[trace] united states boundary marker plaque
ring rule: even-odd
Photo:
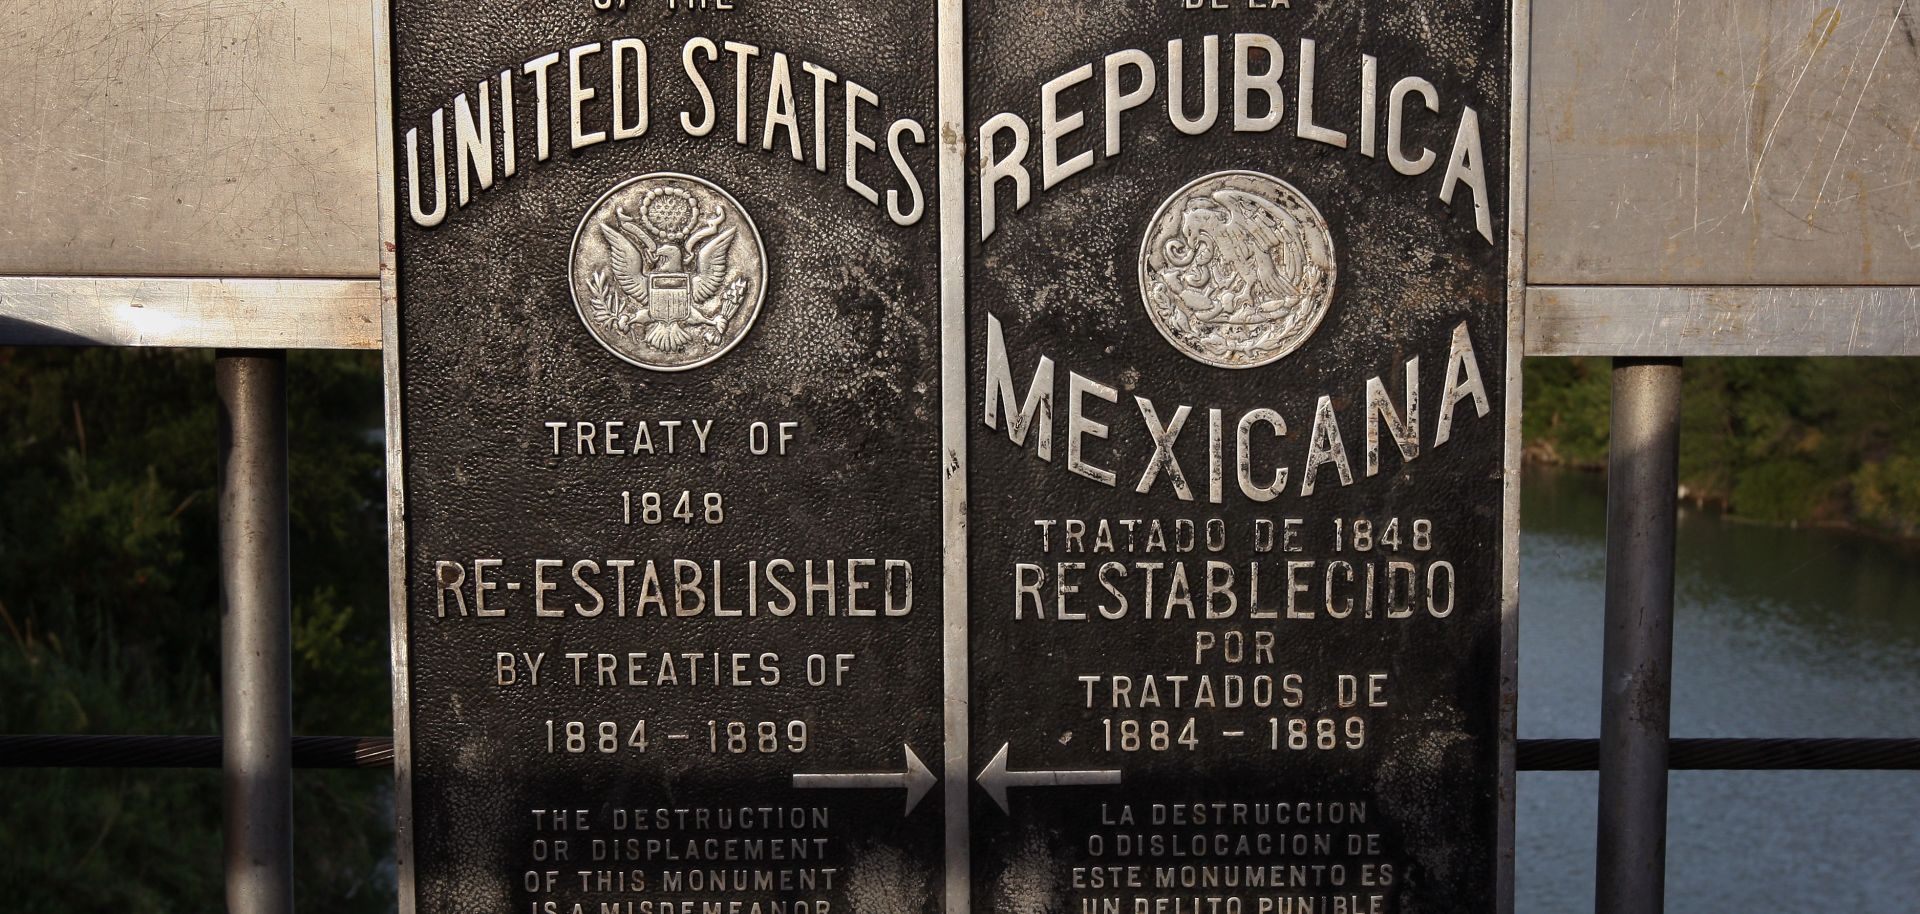
[[[1276,0],[780,2],[762,0],[392,0],[386,206],[392,228],[387,322],[401,911],[528,914],[1360,914],[1510,910],[1515,620],[1519,205],[1524,93],[1512,77],[1526,9],[1469,0],[1380,5]]]
[[[393,209],[397,224],[397,381],[404,504],[403,603],[395,616],[402,911],[537,914],[892,914],[939,909],[942,804],[923,802],[941,759],[938,275],[932,8],[922,3],[393,2]]]

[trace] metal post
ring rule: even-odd
[[[220,469],[219,512],[222,589],[222,715],[225,810],[225,862],[227,909],[232,914],[288,914],[292,913],[291,706],[291,641],[285,363],[284,351],[222,350],[216,357],[216,384],[220,408]]]
[[[1682,371],[1679,359],[1619,358],[1614,360],[1608,490],[1604,670],[1600,769],[1596,904],[1597,914],[1659,914],[1663,910],[1666,828],[1679,411]]]

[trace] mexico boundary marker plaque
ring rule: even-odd
[[[942,757],[937,211],[933,201],[934,11],[920,3],[559,3],[394,1],[392,110],[397,234],[399,435],[404,483],[404,602],[395,615],[403,911],[670,914],[720,902],[728,914],[935,911],[941,894],[942,804],[922,802]]]
[[[390,466],[395,476],[394,623],[402,910],[544,914],[1041,914],[1262,914],[1507,911],[1511,904],[1518,325],[1515,143],[1525,105],[1510,75],[1525,8],[1459,0],[1393,6],[1206,0],[1121,4],[930,2],[843,3],[393,0],[387,205],[395,228],[388,320]]]
[[[1502,906],[1511,765],[1509,575],[1515,348],[1507,239],[1510,15],[1504,5],[1195,2],[1051,7],[1041,30],[992,3],[969,4],[966,36],[971,208],[967,211],[970,451],[971,753],[986,763],[971,805],[973,903],[981,909],[1130,914],[1255,914],[1496,911]]]

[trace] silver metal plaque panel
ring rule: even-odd
[[[372,5],[364,1],[207,3],[194,0],[157,0],[147,3],[10,3],[3,6],[7,79],[0,110],[0,274],[309,277],[377,276]]]
[[[1555,285],[1641,284],[1732,285],[1920,284],[1920,10],[1904,0],[1833,3],[1810,0],[1610,0],[1603,2],[1538,2],[1534,34],[1529,283]]]
[[[1768,333],[1800,316],[1759,314],[1805,287],[1920,284],[1914,148],[1920,108],[1914,8],[1895,0],[1836,6],[1793,0],[1586,4],[1558,0],[1537,4],[1532,180],[1530,281],[1543,287],[1763,285],[1778,291],[1715,295],[1713,302],[1743,301],[1741,314],[1715,315],[1712,339],[1689,333],[1671,337],[1675,355],[1749,351],[1796,354],[1799,336]],[[174,1],[135,7],[30,5],[13,12],[17,82],[0,101],[0,272],[27,277],[376,277],[374,112],[381,99],[378,43],[366,40],[380,13],[358,0],[304,7],[282,2],[214,9]],[[218,319],[166,335],[104,332],[94,339],[118,344],[243,345]],[[1806,352],[1896,353],[1905,344],[1876,321],[1847,318],[1847,338]],[[365,346],[352,304],[294,334],[300,345]],[[1568,351],[1571,324],[1604,335],[1591,312],[1556,319],[1556,337],[1531,344],[1531,353]],[[75,310],[94,306],[84,295],[64,299],[46,327],[83,327],[115,322]],[[1535,294],[1536,321],[1555,317],[1542,308],[1575,304],[1563,293]],[[0,341],[39,342],[47,332],[7,332]],[[1631,317],[1636,326],[1661,326],[1670,312]],[[298,316],[314,299],[297,293],[283,305]],[[42,298],[36,322],[56,303]]]

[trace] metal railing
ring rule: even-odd
[[[292,870],[291,595],[290,591],[288,455],[284,350],[221,350],[216,357],[216,385],[219,401],[219,536],[221,556],[222,766],[224,771],[226,892],[229,911],[256,914],[290,914],[293,910]]]
[[[241,914],[289,914],[293,909],[291,779],[293,769],[392,769],[394,743],[387,737],[292,737],[285,351],[220,350],[214,371],[220,406],[220,536],[222,592],[222,731],[232,736],[0,735],[0,767],[222,768],[224,772],[227,910]],[[1920,770],[1920,739],[1670,739],[1669,726],[1681,360],[1675,358],[1617,358],[1614,362],[1609,469],[1602,728],[1600,739],[1517,740],[1517,769],[1525,771],[1600,771],[1596,910],[1602,914],[1646,914],[1663,910],[1668,772],[1674,770]]]
[[[1596,903],[1596,914],[1661,911],[1663,905],[1669,756],[1679,427],[1682,368],[1678,359],[1623,358],[1614,360],[1609,448],[1601,737],[1600,741]]]

